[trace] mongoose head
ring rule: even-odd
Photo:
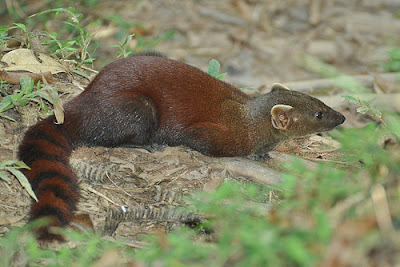
[[[343,123],[346,118],[340,113],[325,105],[322,101],[303,93],[291,90],[280,84],[273,84],[271,92],[267,94],[269,99],[272,103],[272,107],[270,111],[271,117],[271,122],[273,127],[289,137],[298,137],[320,132],[328,131]]]

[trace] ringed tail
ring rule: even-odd
[[[73,149],[73,142],[69,139],[68,134],[62,125],[55,124],[55,116],[50,116],[28,129],[19,147],[19,159],[25,162],[32,169],[28,170],[26,169],[22,171],[28,179],[39,201],[35,202],[31,205],[30,220],[34,220],[40,218],[49,218],[49,225],[40,228],[37,233],[40,240],[62,240],[61,236],[49,232],[49,227],[54,226],[59,227],[63,227],[69,224],[73,218],[79,196],[78,179],[71,169],[69,163],[69,158]]]

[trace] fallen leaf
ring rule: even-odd
[[[38,57],[40,58],[42,62],[39,62],[35,56],[33,51],[28,49],[16,49],[4,55],[1,61],[2,61],[8,64],[8,66],[3,68],[4,71],[27,71],[38,74],[49,72],[52,74],[60,73],[65,71],[61,64],[51,57],[47,55],[42,53],[38,53]]]
[[[334,140],[330,137],[324,137],[316,135],[313,135],[308,138],[307,148],[315,152],[319,152],[334,151],[340,149],[341,145],[340,143]]]
[[[27,76],[31,77],[34,83],[37,83],[38,81],[45,82],[45,80],[49,83],[53,83],[53,78],[50,72],[42,73],[39,74],[33,73],[26,71],[8,71],[8,72],[0,70],[0,79],[9,83],[14,84],[19,84],[20,82],[21,77],[26,76]]]

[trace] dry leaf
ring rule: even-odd
[[[341,145],[340,143],[334,140],[330,137],[324,137],[316,135],[313,135],[308,138],[307,148],[315,152],[320,152],[335,151],[339,149],[340,149]]]
[[[60,73],[65,71],[61,64],[51,57],[45,54],[40,53],[38,55],[42,62],[40,63],[35,56],[33,51],[28,49],[16,49],[4,55],[1,61],[2,61],[8,64],[8,67],[3,68],[4,71],[27,71],[39,74],[49,72],[52,74]]]
[[[26,76],[27,76],[31,77],[35,84],[39,81],[44,82],[45,79],[48,83],[53,83],[53,78],[50,72],[43,73],[39,74],[33,73],[26,71],[8,71],[10,72],[2,71],[0,69],[0,79],[9,83],[14,84],[19,84],[20,82],[21,77]]]

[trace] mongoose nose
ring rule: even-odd
[[[345,122],[346,118],[344,115],[341,115],[341,124]]]

